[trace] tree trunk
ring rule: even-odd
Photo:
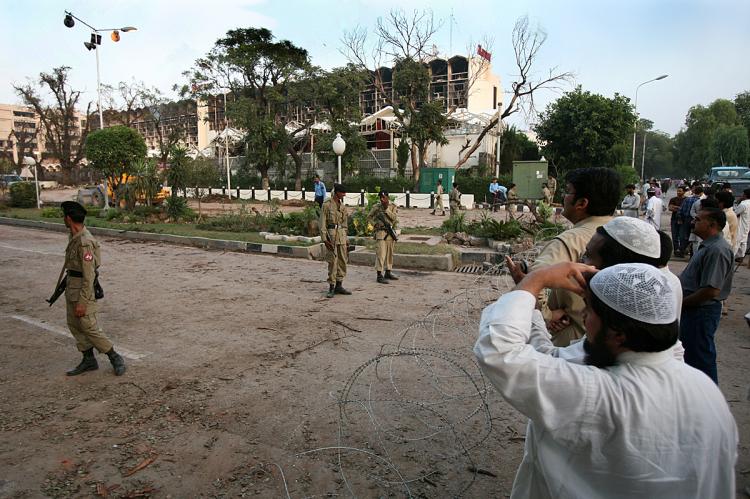
[[[270,184],[268,174],[269,166],[264,166],[258,165],[256,167],[260,174],[261,174],[262,186],[263,189],[266,190],[269,188]]]
[[[413,176],[414,185],[413,189],[415,192],[418,191],[419,179],[420,173],[419,154],[417,146],[412,141],[411,148],[411,160]]]
[[[72,178],[72,167],[66,166],[61,166],[62,174],[62,185],[66,186],[71,185],[72,185],[71,176]]]
[[[302,157],[300,153],[294,149],[293,145],[289,143],[288,151],[293,160],[295,164],[295,190],[300,191],[302,187],[302,178],[301,180],[302,172]]]

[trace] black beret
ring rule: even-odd
[[[73,201],[66,201],[60,204],[65,216],[74,216],[76,215],[85,217],[87,213],[86,209],[82,205],[77,202]]]
[[[333,187],[334,192],[342,193],[346,193],[347,191],[346,187],[342,184],[336,183],[335,182]]]

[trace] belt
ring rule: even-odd
[[[339,225],[337,224],[328,224],[327,227],[327,229],[338,229],[339,227]]]
[[[83,277],[83,273],[79,271],[68,269],[70,270],[67,270],[68,275],[72,277],[81,278]]]

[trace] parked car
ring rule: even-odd
[[[0,176],[0,188],[7,189],[13,184],[19,182],[24,182],[23,178],[18,175],[14,174],[4,174]]]
[[[740,180],[750,173],[750,167],[744,166],[718,166],[712,168],[708,179],[708,183],[711,184],[715,182],[724,182],[736,180]]]

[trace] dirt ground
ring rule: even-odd
[[[471,354],[480,310],[510,286],[505,278],[437,272],[399,272],[402,279],[387,286],[375,284],[372,268],[352,267],[344,283],[355,294],[327,300],[324,263],[260,255],[210,251],[162,244],[103,239],[102,280],[106,294],[98,314],[103,327],[126,357],[129,369],[123,377],[114,377],[106,357],[98,354],[100,369],[71,379],[63,374],[80,360],[72,339],[66,332],[64,303],[45,304],[61,267],[66,235],[0,225],[0,414],[0,497],[280,497],[343,496],[505,497],[509,492],[523,450],[524,419],[499,398],[479,374]],[[738,492],[750,485],[750,418],[746,362],[750,345],[750,332],[742,316],[750,309],[750,269],[740,268],[717,336],[721,387],[736,418],[742,436],[737,470]],[[680,271],[685,263],[675,261],[673,270]]]

